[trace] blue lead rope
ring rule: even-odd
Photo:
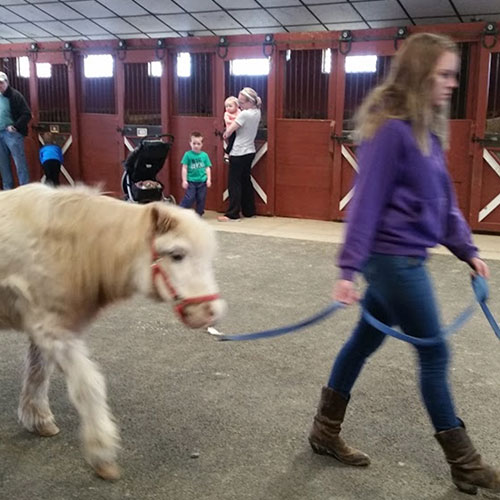
[[[253,340],[261,338],[267,338],[279,336],[299,330],[322,320],[329,316],[341,308],[345,307],[345,304],[338,302],[332,302],[324,309],[312,316],[304,320],[294,324],[278,328],[251,333],[231,335],[222,334],[216,338],[219,340]]]
[[[376,319],[365,309],[363,309],[362,315],[369,324],[385,334],[416,345],[434,345],[441,342],[453,333],[460,329],[472,315],[475,309],[474,305],[469,305],[452,323],[452,324],[445,328],[439,336],[431,338],[418,338],[410,336],[392,328]],[[223,334],[217,337],[218,340],[225,341],[253,340],[263,338],[276,337],[302,329],[326,318],[341,308],[345,306],[342,302],[332,302],[325,308],[311,317],[294,324],[278,328],[251,333],[231,335]],[[487,301],[489,292],[486,280],[479,275],[475,275],[472,279],[472,285],[476,299],[486,317],[496,336],[500,339],[500,329],[486,303]]]
[[[487,305],[487,301],[489,297],[489,291],[487,283],[485,279],[479,276],[475,276],[472,281],[472,284],[476,298],[486,318],[494,332],[496,336],[500,339],[500,329],[493,315]]]

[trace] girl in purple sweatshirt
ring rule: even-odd
[[[426,267],[427,249],[441,244],[486,279],[490,273],[473,243],[470,230],[458,208],[452,183],[446,167],[444,150],[448,142],[448,105],[457,82],[459,59],[457,46],[448,37],[424,33],[410,36],[396,55],[386,81],[372,91],[358,111],[356,134],[360,146],[358,150],[359,173],[348,215],[345,241],[339,255],[340,277],[333,288],[333,298],[348,305],[359,299],[353,281],[356,273],[362,273],[368,284],[362,304],[375,318],[389,325],[398,325],[408,335],[418,338],[433,338],[441,335],[441,327],[432,285]],[[431,345],[416,345],[420,371],[420,390],[437,438],[451,467],[452,480],[461,491],[474,494],[479,487],[500,491],[500,471],[486,464],[469,439],[462,420],[457,417],[448,381],[449,349],[445,340]],[[327,386],[322,389],[321,398],[308,440],[315,452],[330,455],[348,465],[367,466],[371,461],[366,454],[347,445],[339,435],[352,388],[366,361],[384,342],[385,335],[370,325],[361,317],[356,327],[336,358]]]

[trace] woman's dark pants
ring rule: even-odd
[[[228,218],[237,219],[240,217],[240,212],[246,217],[252,217],[256,213],[253,187],[251,181],[251,168],[252,162],[255,156],[255,152],[240,156],[230,156],[228,180],[229,202],[229,207],[225,214]]]

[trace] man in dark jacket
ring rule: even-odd
[[[28,132],[28,124],[31,119],[31,111],[24,97],[20,92],[9,86],[8,76],[4,72],[0,72],[0,173],[2,180],[3,190],[12,189],[14,185],[13,177],[10,165],[10,157],[11,155],[16,166],[19,183],[20,185],[29,183],[29,172],[24,149],[24,138]]]

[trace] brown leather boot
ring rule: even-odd
[[[447,461],[451,467],[451,473],[453,482],[460,491],[470,494],[477,494],[478,487],[492,490],[496,492],[500,492],[500,470],[495,469],[484,462],[481,456],[476,450],[467,434],[464,426],[436,433],[435,436],[444,451]]]
[[[344,418],[348,402],[341,394],[328,387],[322,387],[321,398],[311,431],[309,437],[309,442],[315,453],[331,455],[344,464],[356,466],[366,466],[370,464],[370,460],[369,456],[362,452],[346,445],[342,438],[339,435]]]

